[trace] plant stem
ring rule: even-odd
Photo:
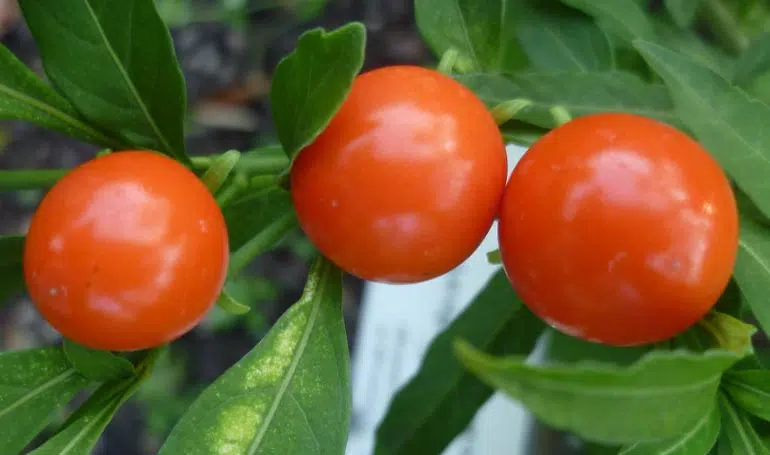
[[[228,275],[235,276],[256,257],[268,250],[288,232],[297,226],[297,218],[293,211],[274,219],[272,223],[253,237],[231,255]]]
[[[50,188],[70,170],[67,169],[46,169],[42,170],[0,171],[0,192],[22,190],[44,188]]]
[[[246,153],[241,155],[240,159],[235,167],[237,171],[249,174],[273,174],[278,173],[286,169],[289,164],[289,160],[287,157],[278,155],[263,155],[256,153]],[[211,164],[219,155],[209,155],[211,156],[192,157],[193,167],[199,170],[207,169]]]
[[[436,70],[445,74],[451,74],[458,60],[459,53],[456,49],[452,48],[443,53]]]
[[[725,48],[730,52],[737,55],[741,54],[750,45],[750,40],[741,29],[737,20],[729,9],[725,4],[723,0],[705,0],[701,6],[702,15],[711,26],[715,34]]]

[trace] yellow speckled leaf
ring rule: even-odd
[[[349,358],[341,305],[341,271],[324,259],[319,259],[312,268],[306,289],[301,299],[281,317],[265,338],[245,357],[203,392],[177,425],[158,455],[257,455],[291,454],[316,455],[344,453],[350,417]]]

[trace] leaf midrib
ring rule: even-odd
[[[140,95],[137,89],[117,55],[111,43],[107,38],[106,34],[95,12],[90,4],[87,0],[83,0],[87,10],[92,18],[95,27],[110,57],[123,78],[124,82],[134,98],[146,121],[163,147],[166,153],[172,155],[176,155],[176,151],[172,148],[149,112],[149,110]]]
[[[653,397],[664,395],[679,394],[708,387],[710,384],[718,382],[721,377],[721,373],[713,375],[703,380],[675,386],[649,387],[641,387],[637,384],[633,384],[626,387],[583,387],[579,386],[575,387],[557,380],[540,378],[534,379],[528,378],[518,381],[510,381],[499,376],[499,372],[487,373],[490,378],[498,377],[503,381],[494,381],[503,385],[511,385],[518,388],[526,388],[557,392],[578,392],[577,395],[582,396],[601,397],[608,394],[620,399],[628,398]]]
[[[693,439],[693,437],[699,433],[713,417],[714,409],[701,418],[691,430],[684,434],[681,438],[674,441],[674,443],[664,448],[662,452],[659,452],[654,455],[671,455],[678,449]],[[642,444],[638,443],[630,446],[626,449],[620,452],[618,455],[625,455],[629,453],[633,453],[632,451]]]
[[[323,295],[329,268],[328,264],[324,263],[321,267],[324,267],[318,274],[318,279],[315,289],[310,289],[307,294],[312,303],[311,311],[304,331],[295,351],[290,364],[279,385],[278,390],[265,417],[265,422],[261,427],[248,449],[247,454],[254,455],[262,442],[270,426],[280,404],[281,404],[290,384],[294,378],[294,374],[307,346],[310,336],[314,328],[323,299],[318,297]]]
[[[0,93],[7,95],[11,98],[16,99],[32,108],[45,113],[59,120],[77,130],[81,130],[106,144],[118,145],[116,143],[88,125],[49,104],[43,102],[35,98],[25,94],[4,84],[0,84]]]
[[[691,97],[700,107],[705,109],[711,115],[707,116],[711,119],[710,124],[717,123],[723,126],[725,130],[747,149],[749,150],[754,158],[758,158],[766,164],[770,164],[770,157],[759,152],[758,148],[749,143],[746,138],[735,129],[732,124],[725,119],[718,110],[695,90],[691,86],[687,81],[679,77],[677,72],[672,71],[671,66],[657,58],[658,63],[666,67],[668,73],[678,84],[683,90],[691,93]],[[727,95],[740,96],[744,98],[749,104],[758,104],[760,108],[769,106],[755,100],[750,99],[743,93],[731,87],[726,93]],[[659,48],[665,51],[676,55],[678,53],[671,51],[664,47],[650,41],[642,40],[646,45]],[[722,78],[712,70],[706,67],[706,71],[713,73],[714,76]]]
[[[68,379],[77,372],[71,368],[43,383],[22,396],[14,402],[4,409],[0,410],[0,419],[15,409],[21,406],[28,401],[41,394],[50,388],[51,388]]]

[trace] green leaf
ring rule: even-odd
[[[723,387],[729,395],[732,401],[747,412],[767,421],[770,421],[770,371],[766,370],[744,370],[740,371],[730,371],[726,373],[723,382]]]
[[[770,214],[770,199],[765,179],[770,173],[770,154],[764,132],[765,119],[770,117],[770,107],[751,98],[739,88],[733,87],[726,81],[688,56],[645,41],[635,41],[634,45],[651,66],[664,80],[674,100],[677,112],[684,123],[736,181],[737,185],[753,200],[764,214]]]
[[[0,236],[0,307],[4,304],[14,295],[23,291],[25,286],[22,263],[25,237],[21,236]]]
[[[740,356],[724,351],[711,351],[703,355],[684,351],[653,351],[629,367],[621,367],[611,364],[588,362],[569,365],[530,365],[521,357],[496,358],[485,354],[463,341],[456,344],[457,354],[463,363],[483,380],[521,402],[539,419],[548,425],[573,432],[587,440],[611,444],[637,443],[677,437],[694,426],[713,404],[722,373],[738,360]]]
[[[735,406],[723,393],[719,393],[719,405],[721,410],[722,432],[725,437],[720,439],[720,451],[725,450],[724,453],[745,455],[770,455],[770,450],[767,446],[760,438],[752,424],[747,414],[741,409]],[[721,447],[724,444],[726,448]]]
[[[293,160],[302,148],[312,143],[319,134],[324,130],[343,103],[347,96],[354,80],[363,65],[366,39],[366,32],[362,23],[354,22],[327,33],[319,28],[305,32],[299,38],[296,50],[281,60],[275,69],[270,96],[271,110],[277,133],[287,155]]]
[[[635,38],[653,39],[654,31],[643,9],[638,4],[631,1],[607,0],[562,0],[562,2],[595,17],[599,24],[629,41]]]
[[[709,45],[695,32],[691,30],[678,28],[666,21],[653,18],[652,22],[657,36],[655,42],[672,50],[686,55],[726,79],[730,79],[734,74],[736,62],[734,58],[717,47]]]
[[[160,151],[190,164],[185,152],[184,135],[184,121],[186,109],[186,94],[184,80],[176,59],[169,32],[159,16],[152,0],[83,0],[75,2],[63,2],[59,0],[20,0],[19,4],[40,51],[46,73],[54,86],[91,124],[118,137],[128,145]]]
[[[733,352],[739,355],[744,356],[753,354],[752,337],[757,331],[756,327],[741,320],[726,314],[715,312],[711,312],[699,321],[699,325],[707,330],[712,337],[717,341],[719,348]]]
[[[119,142],[105,135],[87,123],[72,106],[67,100],[58,94],[20,61],[5,47],[0,44],[0,65],[3,69],[0,73],[0,118],[23,120],[86,142],[99,145],[112,147],[119,146]]]
[[[228,228],[231,253],[229,272],[230,276],[235,276],[257,256],[267,251],[278,243],[288,233],[299,226],[289,193],[281,188],[273,186],[245,197],[227,206],[223,211]]]
[[[30,455],[89,455],[105,429],[121,406],[126,402],[150,375],[154,360],[158,354],[158,350],[152,350],[140,365],[136,375],[127,378],[115,379],[100,386],[68,419],[56,435],[49,439],[42,445],[30,453]]]
[[[230,150],[213,159],[210,166],[200,179],[214,195],[218,191],[236,166],[241,156],[240,152],[236,150]]]
[[[767,32],[751,42],[749,48],[739,57],[733,78],[733,83],[737,85],[743,85],[747,84],[759,76],[770,71],[770,32]]]
[[[521,1],[507,0],[414,0],[415,18],[420,33],[432,50],[439,56],[452,49],[460,53],[457,67],[463,71],[485,71],[496,70],[511,72],[524,68],[527,64],[527,60],[518,43],[514,31],[517,18],[521,11]]]
[[[610,111],[628,112],[646,116],[670,123],[676,123],[677,119],[673,114],[673,106],[667,91],[663,86],[647,84],[633,73],[619,72],[586,72],[582,73],[566,72],[551,73],[529,72],[507,75],[488,73],[478,73],[456,76],[457,80],[471,89],[490,107],[505,101],[519,98],[531,100],[533,104],[519,113],[517,119],[545,128],[554,128],[556,124],[550,111],[553,107],[563,107],[574,117],[595,113]]]
[[[522,47],[534,69],[545,71],[570,71],[579,72],[602,71],[614,69],[614,60],[613,51],[606,35],[589,17],[570,9],[546,10],[541,8],[527,15],[517,28],[517,35]]]
[[[340,270],[321,257],[314,265],[302,298],[284,314],[254,349],[202,393],[174,429],[160,451],[159,455],[181,454],[190,455],[219,453],[280,454],[344,454],[348,431],[351,402],[350,396],[348,347],[342,313],[342,283]]]
[[[569,364],[589,360],[625,366],[632,364],[638,360],[652,349],[651,345],[628,347],[617,347],[585,341],[565,334],[557,330],[549,329],[546,356],[549,362]]]
[[[89,381],[78,373],[68,362],[62,350],[57,348],[38,349],[0,353],[0,429],[0,447],[4,453],[17,454],[50,422],[54,414],[67,403],[82,389],[88,385]]]
[[[665,0],[665,7],[667,12],[678,26],[682,28],[688,28],[693,24],[700,5],[700,0]]]
[[[63,349],[67,358],[80,374],[95,381],[101,381],[124,378],[135,375],[135,370],[133,364],[127,359],[108,351],[96,350],[83,346],[73,341],[65,339],[63,343]]]
[[[632,444],[624,448],[618,455],[678,455],[707,454],[715,445],[719,436],[721,427],[720,411],[717,404],[713,403],[710,410],[701,417],[692,428],[673,438],[661,441]]]
[[[253,193],[235,201],[224,208],[223,212],[228,228],[228,233],[231,251],[237,250],[252,238],[255,234],[263,230],[283,214],[293,211],[290,193],[282,188],[274,186],[265,190]]]
[[[499,270],[490,280],[465,311],[430,344],[419,372],[400,391],[391,402],[388,412],[377,431],[375,455],[437,454],[442,452],[456,436],[466,428],[478,410],[495,391],[474,377],[458,362],[453,353],[452,343],[458,337],[470,340],[496,354],[526,354],[530,352],[544,327],[543,323],[526,308],[514,292],[503,271]]]
[[[744,215],[739,218],[740,233],[737,259],[733,274],[752,313],[765,333],[770,333],[770,305],[767,305],[767,291],[770,287],[770,237],[768,229],[753,219]]]

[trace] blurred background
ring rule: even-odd
[[[187,149],[193,155],[217,153],[230,149],[246,150],[276,142],[267,98],[273,71],[280,58],[292,51],[301,32],[314,27],[334,28],[354,19],[364,22],[369,30],[365,69],[395,63],[432,64],[432,58],[415,29],[411,0],[156,0],[157,7],[172,31],[172,35],[188,88]],[[150,379],[119,412],[108,427],[95,454],[130,455],[155,454],[171,428],[199,392],[243,356],[257,343],[270,326],[301,294],[314,248],[296,231],[275,250],[254,262],[241,279],[228,285],[232,294],[254,309],[244,317],[232,317],[215,308],[202,325],[171,346]],[[0,121],[0,169],[50,168],[70,168],[94,156],[97,149],[23,122]],[[40,318],[24,294],[0,302],[0,350],[17,350],[56,342],[59,336]],[[42,69],[35,43],[19,14],[15,0],[0,0],[0,40],[19,58],[42,76]],[[0,235],[23,233],[43,191],[28,191],[16,193],[0,193]],[[347,276],[345,290],[345,310],[351,345],[354,341],[362,283]]]

